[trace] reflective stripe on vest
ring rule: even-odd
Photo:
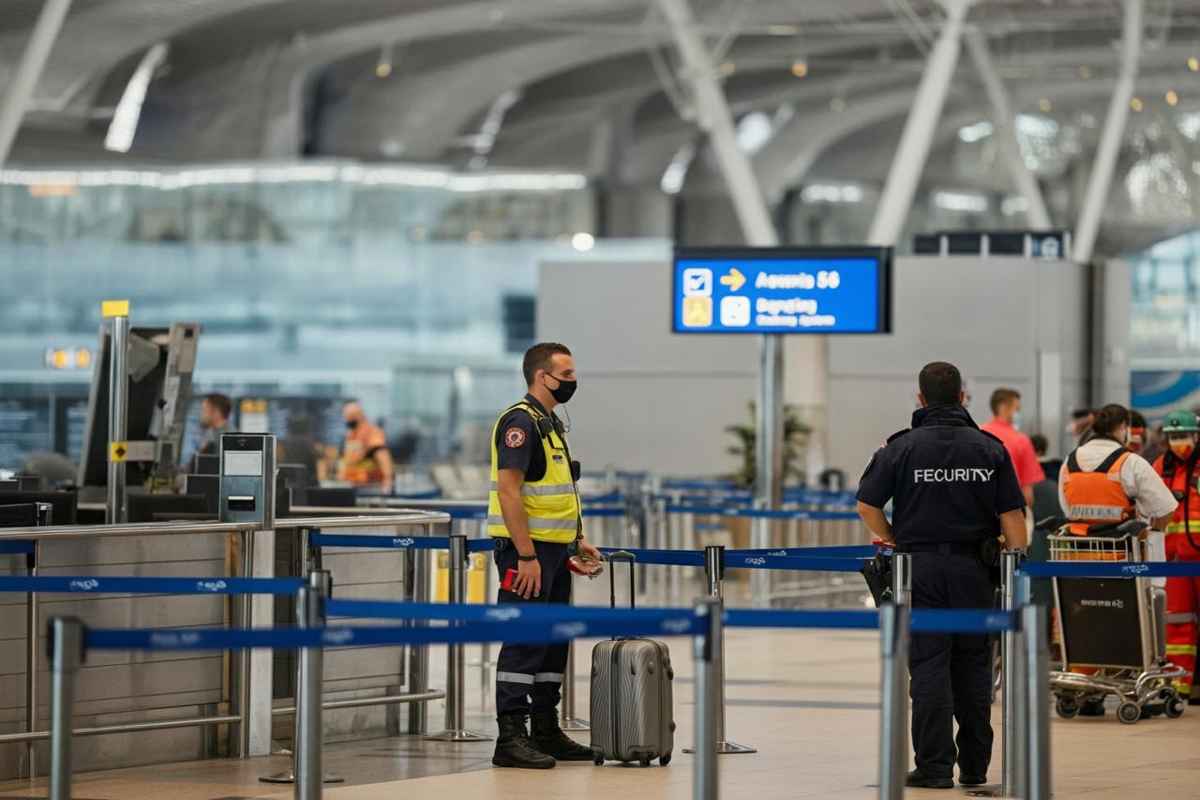
[[[562,494],[573,494],[574,488],[572,484],[552,484],[548,485],[532,484],[522,484],[521,491],[522,496],[546,496]],[[498,491],[499,488],[497,482],[491,482],[490,491]]]
[[[521,489],[522,508],[526,512],[531,539],[553,543],[571,543],[580,531],[581,511],[564,439],[556,429],[544,436],[535,434],[544,451],[546,471],[541,480],[523,482]],[[510,538],[500,505],[498,487],[498,451],[496,440],[500,423],[513,409],[521,409],[533,419],[535,431],[541,431],[537,423],[546,419],[546,415],[527,402],[523,402],[503,411],[492,430],[491,447],[491,481],[487,525],[489,536]]]
[[[1093,471],[1086,471],[1080,468],[1074,452],[1069,457],[1063,487],[1072,534],[1085,535],[1089,526],[1116,523],[1132,518],[1135,512],[1134,503],[1127,495],[1120,481],[1120,472],[1130,453],[1119,448],[1109,456]]]

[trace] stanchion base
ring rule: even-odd
[[[721,741],[716,743],[716,752],[718,755],[727,754],[745,754],[758,752],[756,748],[729,741]],[[682,752],[689,754],[696,752],[694,747],[683,748]]]
[[[965,792],[966,796],[971,797],[991,797],[996,798],[1006,796],[1001,788],[997,786],[991,787],[982,787],[970,789]]]
[[[259,778],[259,782],[274,784],[295,784],[295,773],[290,769],[289,771]],[[336,775],[326,773],[322,779],[322,783],[343,783],[345,779]]]
[[[573,731],[577,732],[590,731],[590,721],[572,717],[565,720],[560,720],[560,728],[565,731]]]
[[[492,741],[494,738],[483,734],[467,730],[447,730],[441,732],[425,736],[424,739],[428,741],[436,741],[458,743],[462,743]]]

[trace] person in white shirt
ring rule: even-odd
[[[1096,413],[1093,425],[1093,437],[1073,451],[1060,471],[1058,483],[1059,502],[1066,516],[1074,522],[1084,519],[1080,512],[1081,507],[1095,512],[1098,508],[1117,508],[1115,504],[1107,505],[1102,497],[1085,497],[1081,504],[1078,496],[1069,499],[1067,485],[1073,474],[1115,471],[1127,505],[1132,507],[1138,518],[1148,521],[1152,530],[1160,533],[1156,537],[1161,549],[1162,532],[1179,503],[1149,462],[1140,456],[1125,449],[1128,436],[1130,412],[1121,405],[1111,403]],[[1108,521],[1122,521],[1119,515]],[[1103,515],[1095,521],[1105,521]]]

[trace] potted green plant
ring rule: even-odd
[[[783,423],[782,481],[784,485],[793,482],[802,484],[805,480],[805,472],[800,460],[812,429],[801,420],[795,405],[785,405]],[[727,448],[728,454],[741,457],[741,467],[730,477],[736,484],[745,488],[753,488],[756,477],[756,452],[757,426],[756,403],[752,401],[748,403],[749,422],[727,426],[725,430],[735,437],[737,443]]]

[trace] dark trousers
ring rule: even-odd
[[[506,644],[500,650],[497,663],[496,706],[498,716],[555,710],[559,702],[568,652],[568,644]],[[534,541],[535,548],[541,568],[541,591],[539,596],[526,599],[515,593],[499,589],[498,603],[569,604],[571,599],[571,574],[567,565],[568,545]],[[502,585],[507,571],[518,567],[518,554],[509,540],[500,538],[496,540],[495,562],[499,572],[499,581]]]
[[[954,764],[958,763],[960,775],[986,777],[992,749],[993,735],[990,719],[991,706],[992,652],[987,635],[923,634],[912,636],[910,651],[910,690],[912,702],[912,737],[917,768],[931,777],[952,777]],[[985,608],[994,606],[994,590],[987,571],[976,556],[955,554],[913,553],[912,604],[914,608]],[[955,740],[953,725],[956,720],[959,731]]]

